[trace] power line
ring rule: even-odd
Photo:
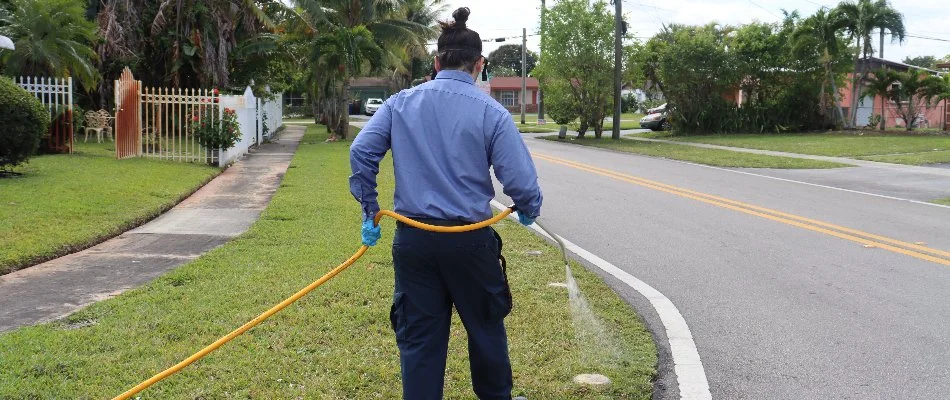
[[[950,42],[950,39],[938,38],[933,37],[921,36],[909,34],[905,34],[906,37],[908,37],[926,40],[937,41],[946,42]]]
[[[517,36],[501,37],[498,38],[482,39],[482,42],[486,43],[495,42],[504,42],[509,39],[518,39],[522,38],[522,34]],[[433,46],[439,44],[436,42],[430,42],[425,44],[428,46]],[[533,37],[540,36],[540,34],[530,34],[526,37]]]
[[[771,14],[777,18],[782,19],[779,16],[770,10],[760,5],[752,0],[748,0],[750,4],[752,4],[761,9]]]

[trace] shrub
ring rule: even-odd
[[[566,97],[560,97],[562,98],[546,99],[546,110],[550,117],[559,125],[566,125],[576,120],[579,116],[578,108],[573,99]]]
[[[0,128],[0,168],[13,167],[25,161],[36,152],[40,144],[41,139],[48,129],[50,122],[49,112],[35,97],[6,78],[0,78]]]
[[[227,149],[233,147],[239,140],[241,136],[239,125],[235,111],[226,107],[220,119],[212,107],[211,109],[200,116],[196,115],[192,116],[191,127],[199,144],[206,149]]]
[[[622,112],[627,113],[636,112],[640,106],[637,99],[635,95],[630,92],[622,97],[621,101],[622,107]]]

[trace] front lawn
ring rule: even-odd
[[[742,135],[743,134],[696,136],[671,136],[667,133],[647,134],[643,136],[670,140],[703,143],[727,146],[769,150],[803,154],[842,157],[855,157],[881,161],[911,164],[922,164],[938,162],[950,162],[950,136],[944,135],[912,134],[899,134],[853,133],[784,134]]]
[[[321,276],[359,248],[359,207],[348,191],[348,142],[324,143],[324,128],[313,125],[305,136],[277,193],[259,221],[238,238],[140,288],[93,305],[58,322],[19,329],[0,336],[0,398],[109,398],[188,356]],[[197,363],[140,394],[142,398],[393,399],[401,398],[398,355],[388,318],[394,281],[390,248],[395,222],[383,219],[383,239],[353,266],[303,299]],[[503,237],[515,307],[507,322],[516,393],[532,399],[650,399],[657,360],[653,339],[632,309],[599,278],[578,265],[573,268],[582,293],[604,325],[607,347],[577,338],[566,288],[548,286],[549,282],[565,282],[565,269],[557,250],[514,221],[506,220],[495,226]],[[457,318],[452,323],[445,398],[472,398],[464,331]],[[573,384],[572,377],[581,373],[602,373],[613,381],[603,393]],[[384,208],[391,207],[392,165],[385,160],[379,180]]]
[[[555,125],[540,125],[526,124],[524,125],[520,124],[516,124],[518,130],[522,133],[547,133],[556,132],[560,129]]]
[[[693,162],[707,165],[723,167],[754,168],[803,169],[821,169],[845,167],[850,165],[823,161],[786,157],[773,156],[714,149],[709,149],[685,145],[631,140],[613,140],[606,136],[601,139],[587,137],[580,139],[571,137],[561,142],[608,149],[656,157]],[[559,141],[556,136],[541,137],[546,140]]]
[[[915,153],[898,154],[874,156],[864,156],[856,158],[864,160],[913,165],[922,165],[944,163],[950,163],[950,150],[940,150],[936,151],[930,151]]]
[[[88,247],[151,219],[179,202],[219,173],[220,169],[202,165],[142,159],[115,160],[114,143],[83,143],[77,139],[75,155],[39,155],[15,170],[23,175],[0,179],[0,275]]]
[[[639,121],[645,115],[636,113],[625,113],[621,115],[621,122],[620,126],[621,130],[640,129]],[[537,126],[537,113],[526,115],[526,124],[521,125],[520,113],[513,113],[512,117],[519,127],[529,127],[533,126],[544,127],[545,125]],[[546,126],[550,127],[551,131],[558,131],[559,125],[555,124],[552,119],[548,116]],[[612,130],[613,126],[613,122],[605,122],[603,130],[608,131]],[[579,127],[579,123],[576,121],[568,125],[570,129],[576,131]],[[523,133],[528,133],[526,132],[522,130]]]

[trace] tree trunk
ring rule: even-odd
[[[856,128],[856,119],[858,99],[858,87],[860,83],[858,64],[862,50],[862,45],[861,36],[859,35],[857,39],[857,50],[854,59],[854,72],[852,78],[852,91],[850,106],[850,114],[846,123],[846,128]]]
[[[340,140],[346,140],[348,135],[349,123],[349,108],[350,83],[348,78],[344,77],[340,102],[340,124],[338,128],[337,135]]]
[[[580,125],[579,125],[577,138],[580,139],[584,138],[587,130],[589,126],[588,123],[587,119],[583,117],[581,117],[580,121]]]
[[[887,100],[886,96],[881,96],[882,103],[881,110],[881,118],[880,129],[881,131],[885,131],[886,120],[885,109]],[[883,33],[882,36],[883,38]]]
[[[835,80],[832,75],[830,79],[832,90],[834,92],[834,96],[832,100],[835,106],[834,108],[837,112],[839,122],[840,120],[842,124],[846,124],[844,113],[840,103],[837,99],[838,90],[837,89]]]
[[[317,96],[311,96],[310,103],[310,108],[313,112],[313,124],[320,124],[320,103],[317,99]]]

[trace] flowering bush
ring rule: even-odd
[[[200,145],[207,149],[227,149],[233,147],[239,140],[241,136],[236,114],[234,110],[226,107],[220,119],[212,107],[211,109],[200,114],[191,116],[191,129]]]

